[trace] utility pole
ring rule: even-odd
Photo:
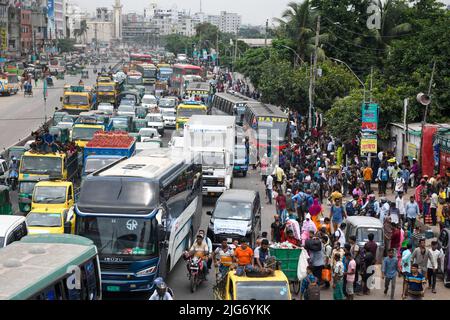
[[[423,144],[424,130],[427,120],[428,109],[432,99],[431,94],[432,87],[433,83],[435,70],[436,66],[436,61],[434,61],[429,86],[428,92],[427,94],[430,99],[430,103],[427,104],[426,107],[422,123],[421,130],[421,136],[419,154],[419,163],[421,167],[422,165],[422,152]]]
[[[267,47],[268,32],[269,20],[268,18],[266,21],[265,39],[265,47]]]
[[[98,55],[98,44],[97,29],[97,22],[95,22],[94,27],[95,25],[95,30],[94,28],[95,34],[95,47],[97,55]]]
[[[238,35],[236,32],[236,38],[235,49],[234,56],[233,69],[233,73],[235,70],[235,66],[237,58],[238,42]]]
[[[317,69],[318,51],[319,45],[320,27],[320,23],[321,19],[320,14],[317,19],[316,33],[315,40],[315,47],[314,56],[313,67],[312,78],[310,82],[310,100],[308,118],[308,129],[311,130],[312,128],[312,111],[314,106],[315,84],[316,79],[317,75]]]
[[[371,104],[372,101],[372,95],[373,79],[373,67],[371,67],[371,71],[370,86],[370,98],[369,100]]]

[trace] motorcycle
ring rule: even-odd
[[[189,273],[188,275],[190,282],[190,286],[191,294],[195,292],[197,288],[205,279],[203,272],[203,267],[202,259],[197,257],[193,257],[188,259],[188,269]]]
[[[12,191],[15,191],[17,189],[18,181],[18,171],[16,170],[12,170],[9,172],[8,181],[9,179],[9,184],[11,187]]]

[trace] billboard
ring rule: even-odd
[[[48,38],[51,39],[55,39],[56,37],[56,32],[55,15],[55,11],[54,0],[47,0],[47,9],[48,25],[48,29],[47,27],[48,33]]]
[[[374,135],[363,135],[361,139],[361,144],[360,148],[361,150],[361,154],[374,153],[378,152],[377,151],[377,136],[376,134]]]
[[[364,103],[362,106],[362,125],[361,130],[364,132],[376,132],[378,128],[378,115],[379,105],[374,103]]]
[[[8,44],[7,37],[7,28],[0,28],[0,50],[5,51],[6,51],[8,46],[6,45]]]

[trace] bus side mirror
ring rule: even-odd
[[[208,211],[205,213],[209,216],[212,216],[212,211]]]

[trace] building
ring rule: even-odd
[[[115,0],[115,4],[113,7],[113,20],[114,28],[113,39],[118,41],[122,40],[123,27],[122,12],[122,6],[120,0]]]
[[[21,42],[21,49],[23,54],[30,54],[33,50],[33,44],[32,25],[32,21],[31,15],[32,17],[32,11],[29,9],[22,9],[20,15],[20,22],[21,36],[20,34]]]
[[[225,11],[220,12],[219,21],[219,28],[221,32],[237,34],[241,25],[241,16],[236,13],[229,13]]]
[[[20,19],[21,15],[20,14],[21,10],[18,6],[10,5],[8,9],[8,54],[13,57],[21,57],[21,46],[20,36],[21,38]]]
[[[135,13],[129,13],[123,17],[123,22],[122,41],[131,45],[138,43],[144,45],[156,45],[157,40],[159,36],[158,30],[154,21],[150,21],[143,16]]]
[[[95,43],[96,38],[99,43],[109,44],[114,37],[115,28],[113,20],[114,20],[114,10],[110,9],[106,7],[96,8],[96,13],[94,17],[86,22],[87,26],[86,39],[87,43]]]
[[[33,44],[34,52],[39,52],[43,49],[45,41],[47,38],[47,25],[48,21],[46,4],[42,1],[35,1],[31,6],[31,18],[32,32]]]
[[[0,57],[3,53],[5,55],[8,48],[8,14],[9,0],[0,0]]]
[[[79,29],[80,27],[81,21],[85,20],[85,21],[89,20],[89,15],[87,11],[81,9],[77,4],[72,2],[66,1],[66,7],[65,11],[67,16],[67,27],[68,31],[67,36],[70,38],[76,38],[75,31]]]
[[[65,0],[53,0],[54,2],[54,10],[55,32],[55,38],[58,39],[65,38],[66,36],[66,22],[65,15],[66,17],[65,6]],[[49,3],[52,0],[48,0]]]
[[[196,31],[195,26],[197,25],[192,17],[186,15],[179,18],[179,21],[177,25],[178,28],[177,33],[181,35],[190,37],[195,35]]]

